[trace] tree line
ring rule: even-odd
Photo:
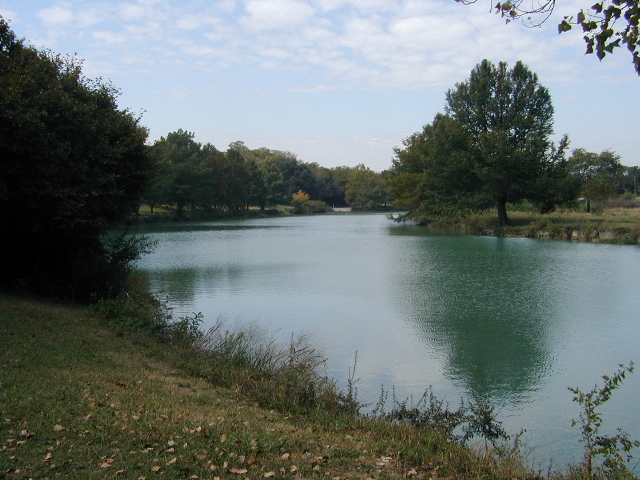
[[[204,145],[194,140],[195,134],[181,129],[166,135],[147,148],[152,164],[148,187],[143,191],[141,200],[149,205],[152,213],[157,205],[168,205],[174,207],[177,218],[185,218],[185,208],[193,215],[238,215],[252,207],[266,210],[293,203],[297,213],[323,212],[329,208],[350,206],[357,209],[372,209],[389,201],[383,174],[375,172],[363,165],[352,167],[344,166],[329,168],[299,160],[295,153],[264,148],[250,149],[240,141],[232,142],[226,151],[221,151],[209,143]]]

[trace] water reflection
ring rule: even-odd
[[[403,286],[397,301],[403,310],[403,316],[417,334],[446,357],[446,376],[474,396],[490,393],[502,401],[517,402],[543,381],[552,359],[546,331],[550,321],[550,307],[554,302],[554,293],[547,270],[547,261],[533,243],[526,240],[440,236],[412,237],[402,255],[410,254],[411,261],[401,270],[395,270],[397,284]]]

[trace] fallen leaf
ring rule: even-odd
[[[151,467],[151,471],[153,472],[157,472],[160,471],[161,467],[162,466],[155,466]]]
[[[292,465],[290,469],[291,473],[294,473],[298,471],[298,467],[296,465]]]
[[[291,456],[291,454],[289,453],[284,453],[281,457],[282,460],[290,460]]]
[[[105,463],[100,464],[100,468],[108,468],[112,466],[112,464],[107,462],[103,462]]]
[[[177,461],[177,457],[175,457],[172,459],[168,462],[167,461],[167,465],[171,464],[175,464]]]
[[[263,474],[263,478],[271,478],[275,476],[276,474],[275,472],[271,471],[269,472],[265,472],[267,473]]]
[[[238,468],[232,467],[234,468],[229,469],[229,473],[236,474],[244,474],[248,472],[248,470],[243,468]]]

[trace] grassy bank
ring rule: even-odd
[[[542,478],[539,472],[528,471],[517,451],[487,449],[485,441],[467,446],[436,430],[402,425],[389,419],[342,415],[319,408],[307,408],[303,414],[259,407],[265,403],[243,385],[242,379],[230,379],[228,373],[219,372],[217,385],[194,374],[194,358],[186,359],[180,341],[167,342],[166,335],[189,335],[189,324],[164,332],[155,338],[101,322],[90,309],[0,294],[0,366],[0,478],[13,479],[44,478],[104,479],[109,478],[145,479],[306,478],[414,478],[509,479]],[[584,478],[576,468],[569,477],[542,472],[550,478]]]
[[[430,222],[429,227],[438,230],[453,230],[464,233],[478,235],[507,236],[556,239],[608,243],[635,244],[640,243],[640,208],[609,207],[598,213],[591,213],[572,211],[541,214],[529,211],[509,211],[511,225],[501,228],[495,228],[497,215],[494,211],[473,215],[464,218]]]
[[[526,477],[520,467],[439,439],[429,431],[340,416],[290,415],[262,408],[233,389],[220,387],[175,368],[170,348],[156,341],[106,328],[84,308],[54,304],[34,299],[0,296],[1,380],[0,409],[0,478],[15,479],[40,478],[149,478],[389,478],[412,477],[503,478]]]

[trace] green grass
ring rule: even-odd
[[[91,479],[172,479],[283,478],[380,479],[392,478],[443,479],[532,479],[541,477],[527,468],[519,450],[507,446],[498,452],[482,443],[475,447],[466,446],[432,430],[399,424],[389,419],[341,415],[319,408],[307,409],[306,413],[294,413],[260,407],[261,400],[239,380],[226,378],[222,387],[175,366],[182,365],[193,371],[193,360],[184,360],[184,346],[173,346],[112,322],[108,327],[96,317],[95,310],[49,302],[34,298],[0,295],[0,479],[58,478]],[[568,478],[585,478],[576,467]]]
[[[530,211],[514,210],[509,210],[508,214],[511,223],[508,227],[496,228],[497,213],[492,211],[480,214],[474,214],[456,219],[447,218],[431,222],[428,227],[443,230],[452,229],[468,234],[486,234],[491,235],[557,239],[611,243],[635,244],[640,243],[640,208],[606,208],[598,213],[590,213],[574,211],[558,212],[547,214],[541,214]]]

